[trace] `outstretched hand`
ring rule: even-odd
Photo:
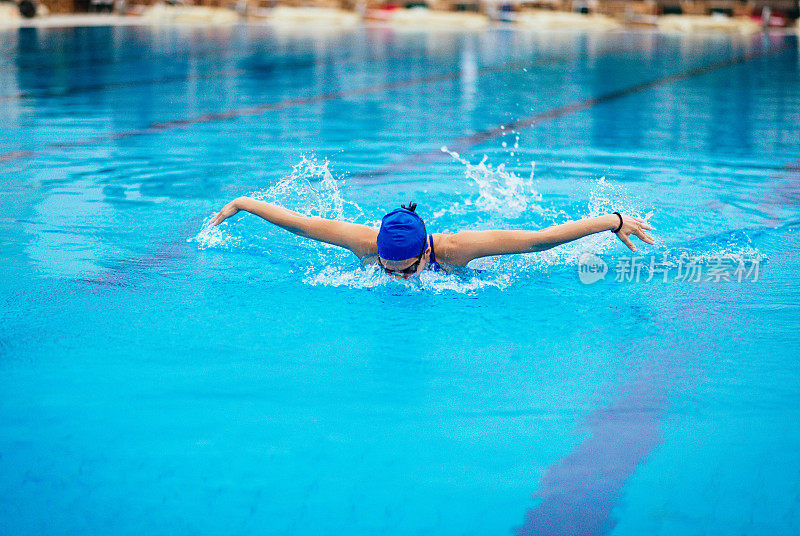
[[[212,219],[210,223],[215,226],[219,225],[225,220],[230,217],[236,214],[240,209],[236,204],[236,200],[234,200],[224,206],[216,216]]]
[[[641,219],[630,216],[622,215],[622,228],[616,233],[618,238],[633,252],[637,251],[636,247],[629,238],[630,235],[635,235],[644,242],[650,244],[654,244],[655,240],[644,231],[647,230],[653,230],[653,226]]]

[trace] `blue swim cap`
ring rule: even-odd
[[[418,257],[425,248],[427,237],[426,229],[423,221],[414,211],[416,204],[412,203],[408,209],[404,207],[390,212],[383,217],[377,239],[378,251],[380,257],[387,260],[399,261]]]

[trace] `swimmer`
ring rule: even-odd
[[[569,222],[537,230],[499,230],[463,231],[450,234],[428,234],[424,222],[416,212],[416,203],[393,210],[384,216],[379,230],[365,225],[313,217],[308,217],[280,206],[246,197],[239,197],[224,206],[211,222],[215,227],[241,210],[254,214],[292,233],[348,249],[358,257],[364,265],[377,263],[388,274],[403,279],[419,275],[423,270],[440,270],[450,273],[479,257],[542,251],[596,233],[612,231],[632,252],[637,250],[630,238],[632,234],[647,244],[654,244],[654,239],[644,231],[654,229],[643,220],[616,212],[606,215]]]

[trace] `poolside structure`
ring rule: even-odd
[[[525,26],[558,28],[563,27],[612,28],[621,24],[629,26],[658,26],[663,29],[708,31],[715,30],[750,32],[753,26],[742,22],[747,19],[763,26],[781,27],[793,24],[800,12],[797,0],[511,0],[437,0],[396,2],[391,0],[201,0],[164,5],[148,0],[17,0],[4,3],[0,20],[19,18],[10,8],[16,4],[21,17],[32,17],[38,14],[58,14],[100,12],[116,12],[122,14],[141,14],[149,11],[152,19],[181,19],[214,22],[228,21],[228,17],[213,10],[224,9],[237,13],[241,17],[259,17],[283,23],[299,24],[314,22],[349,25],[365,16],[370,20],[405,25],[426,25],[449,24],[475,28],[483,27],[490,20],[517,22]]]

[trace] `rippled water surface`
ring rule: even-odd
[[[800,530],[798,303],[800,296],[800,58],[795,36],[682,36],[651,33],[397,32],[377,28],[303,35],[237,25],[226,29],[147,27],[0,30],[0,263],[0,532],[7,534],[670,534],[797,534]],[[386,211],[414,199],[431,232],[500,228],[533,229],[617,210],[645,218],[655,227],[656,246],[638,243],[637,260],[608,232],[541,253],[475,260],[462,272],[397,283],[342,250],[295,237],[251,215],[239,215],[213,229],[206,222],[226,201],[249,194],[307,214],[377,225]],[[579,275],[578,258],[606,264],[606,277],[588,285]],[[726,278],[713,275],[721,258],[730,269]]]

